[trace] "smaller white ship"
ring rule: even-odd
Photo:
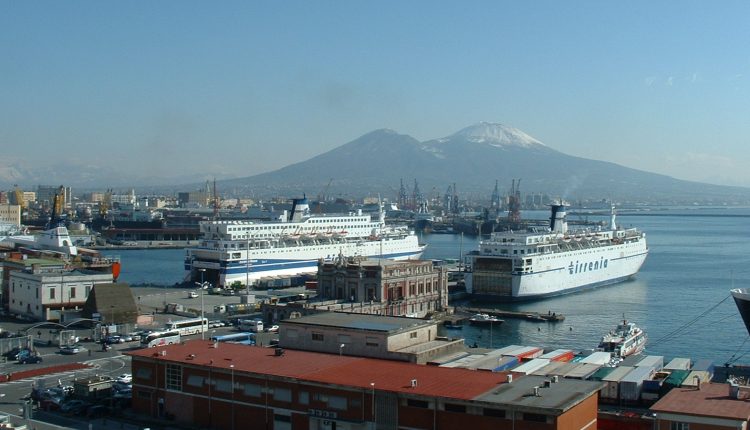
[[[615,358],[622,358],[642,352],[647,341],[647,337],[643,330],[633,323],[624,320],[619,324],[615,330],[611,331],[603,336],[599,345],[599,349],[606,352],[611,352]]]
[[[501,324],[505,321],[496,317],[483,313],[479,313],[469,318],[470,324],[475,325],[497,325]]]

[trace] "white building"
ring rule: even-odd
[[[38,321],[59,320],[61,310],[80,309],[86,301],[93,286],[97,284],[112,283],[113,279],[112,274],[92,271],[77,270],[69,271],[47,271],[36,267],[26,271],[14,271],[9,274],[8,309],[11,314],[21,315]]]
[[[0,204],[0,222],[4,222],[13,224],[20,227],[21,223],[21,205]]]

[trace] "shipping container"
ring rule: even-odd
[[[595,373],[602,366],[598,364],[588,363],[579,363],[578,366],[572,369],[563,376],[569,379],[576,379],[583,380],[587,379]]]
[[[690,370],[691,362],[690,358],[674,358],[666,365],[664,367],[665,370]]]
[[[688,370],[673,370],[670,374],[665,380],[661,387],[660,394],[662,397],[673,388],[680,387],[691,372]]]
[[[714,370],[714,364],[711,360],[703,359],[698,361],[692,366],[691,370],[700,371],[704,371],[708,372],[709,376],[713,378]]]
[[[687,376],[680,386],[685,387],[693,387],[697,388],[699,383],[706,383],[710,381],[710,375],[708,371],[700,370],[692,370]]]
[[[446,356],[442,356],[427,362],[428,365],[435,365],[439,366],[460,359],[469,355],[467,352],[460,351]]]
[[[598,381],[602,381],[604,377],[605,377],[614,371],[617,368],[611,367],[602,367],[596,371],[589,379],[589,380]]]
[[[662,369],[664,360],[663,356],[651,355],[653,356],[644,356],[643,359],[636,364],[635,367],[652,367],[657,371]]]
[[[568,362],[556,361],[550,361],[547,365],[531,373],[532,375],[543,376],[548,376],[552,374],[556,370],[560,367],[566,364]]]
[[[619,381],[619,397],[621,401],[634,403],[639,401],[644,380],[651,379],[656,370],[652,367],[646,366],[640,366],[635,368]]]
[[[493,372],[498,372],[508,370],[516,367],[519,363],[518,359],[513,356],[507,356],[502,358],[499,362],[497,367],[493,369]]]
[[[535,358],[520,365],[516,367],[511,370],[512,374],[517,375],[527,375],[533,372],[542,368],[550,363],[550,359]]]
[[[571,360],[574,356],[573,351],[568,349],[556,349],[556,350],[543,354],[538,358],[544,358],[549,359],[552,361],[559,361],[566,362]]]
[[[537,358],[542,355],[544,349],[537,347],[522,347],[504,354],[502,355],[513,356],[518,357],[519,361],[524,360],[530,360],[534,358]]]
[[[439,367],[461,368],[465,367],[474,361],[485,357],[484,355],[478,354],[469,355],[442,365]]]
[[[557,368],[551,371],[548,375],[549,376],[558,376],[562,377],[563,376],[580,365],[580,363],[566,362],[565,363]]]
[[[610,363],[611,359],[611,352],[597,351],[579,361],[582,363],[594,364],[603,365]]]
[[[612,401],[619,399],[619,383],[627,374],[631,372],[634,368],[630,366],[620,366],[601,379],[605,383],[605,387],[600,392],[600,396],[604,399]]]

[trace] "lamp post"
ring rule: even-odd
[[[201,271],[201,280],[200,289],[199,293],[201,297],[201,339],[205,341],[205,335],[204,318],[204,285],[205,287],[204,280],[204,274],[207,269],[201,268],[197,270]]]
[[[231,388],[232,392],[231,397],[231,429],[234,430],[235,426],[234,424],[235,420],[234,403],[234,393],[235,389],[234,380],[234,364],[230,364],[231,378]]]
[[[339,350],[340,356],[342,356],[343,350],[345,346],[345,344],[343,343],[341,344],[340,345]]]
[[[376,383],[372,382],[370,383],[371,389],[371,409],[373,424],[373,430],[377,428],[376,420],[375,401],[375,384]]]

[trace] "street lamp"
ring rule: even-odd
[[[340,356],[342,356],[343,350],[345,346],[345,345],[346,344],[342,343],[339,348]]]
[[[376,383],[372,382],[370,383],[371,389],[371,408],[373,424],[373,430],[377,428],[376,420],[375,405],[375,384]]]
[[[231,429],[234,430],[235,426],[234,424],[235,420],[234,403],[234,393],[235,389],[234,380],[234,364],[230,364],[231,376],[231,388],[232,392],[231,397]]]

